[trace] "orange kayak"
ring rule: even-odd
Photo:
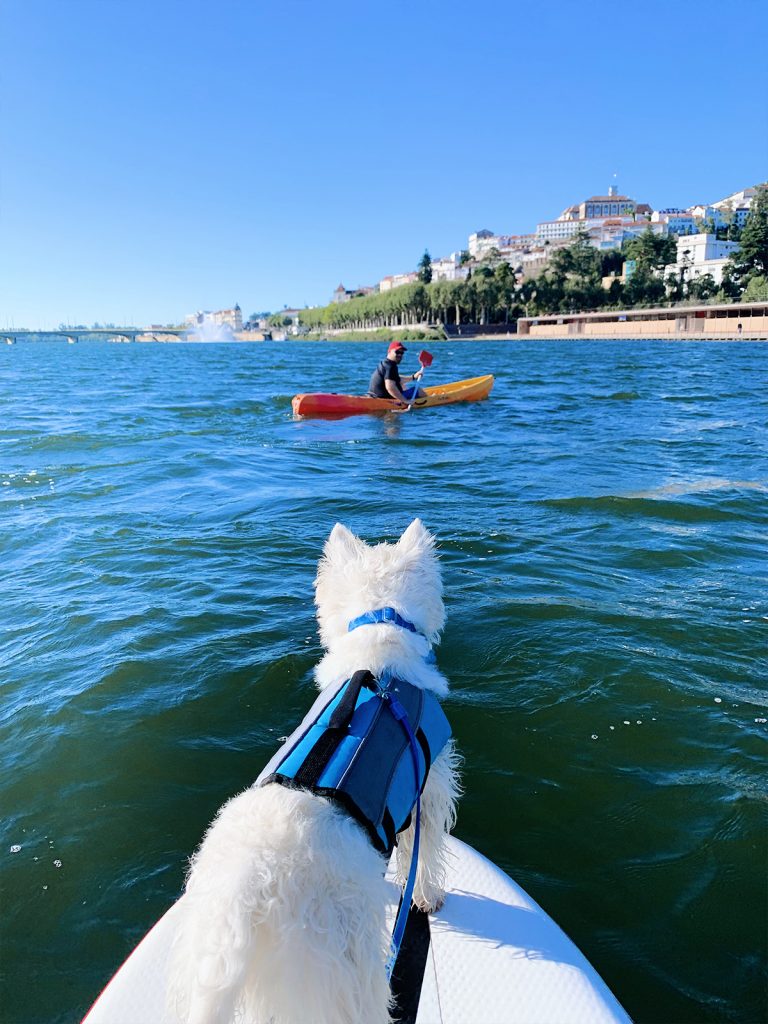
[[[297,416],[340,416],[391,411],[400,408],[393,400],[351,395],[315,393],[297,395],[292,400],[293,413]],[[412,404],[413,409],[427,408],[460,402],[468,402],[482,400],[488,396],[494,383],[494,375],[485,375],[470,379],[422,388],[426,395],[415,400]]]

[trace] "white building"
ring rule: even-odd
[[[242,331],[243,327],[242,311],[237,303],[234,308],[221,310],[213,312],[207,311],[200,311],[185,317],[185,324],[194,329],[205,324],[217,326],[226,326],[235,331]]]
[[[732,253],[738,249],[738,243],[717,239],[714,234],[699,233],[680,237],[677,242],[677,262],[665,267],[665,277],[674,276],[679,278],[684,272],[685,280],[689,281],[710,273],[717,285],[722,283],[724,269]]]
[[[447,256],[431,261],[432,277],[433,281],[445,280],[448,281],[465,280],[468,275],[469,269],[466,265],[462,265],[461,260],[462,253],[458,251]]]
[[[538,243],[564,241],[573,237],[581,229],[586,231],[594,238],[609,221],[611,225],[626,224],[629,228],[638,225],[645,226],[652,212],[651,207],[646,204],[639,204],[628,196],[618,194],[616,188],[611,186],[607,195],[595,195],[565,209],[556,220],[542,222],[537,225],[536,238]],[[616,232],[603,233],[598,247],[611,248],[610,239]],[[616,244],[622,244],[620,238]]]
[[[574,237],[580,229],[586,232],[595,248],[606,249],[620,247],[624,240],[641,234],[650,227],[657,233],[663,233],[663,228],[659,225],[653,225],[643,218],[639,220],[632,216],[608,218],[596,218],[572,220],[560,220],[540,223],[537,227],[536,241],[540,244],[566,241]]]
[[[733,220],[736,226],[740,228],[743,228],[750,213],[751,206],[743,206],[741,207],[736,207],[733,211]]]
[[[331,303],[339,304],[347,302],[354,298],[365,296],[373,293],[376,289],[371,286],[360,286],[354,289],[346,289],[342,282],[332,293]]]
[[[728,196],[712,204],[717,209],[724,210],[749,209],[757,191],[757,186],[755,187],[749,187]]]
[[[677,240],[678,261],[682,252],[688,251],[695,264],[709,260],[726,259],[740,246],[735,242],[717,239],[715,235],[700,233]]]
[[[615,186],[610,186],[607,195],[596,195],[569,207],[559,216],[558,221],[585,220],[601,220],[606,218],[646,216],[652,212],[650,207],[646,204],[638,204],[628,196],[618,194]]]
[[[593,196],[579,204],[578,209],[579,218],[585,220],[630,216],[638,210],[638,204],[628,196],[618,195],[615,187],[611,187],[607,196]]]
[[[644,220],[636,221],[631,218],[615,218],[596,222],[592,221],[588,230],[591,242],[597,249],[604,250],[620,248],[624,241],[642,235],[649,229],[655,234],[664,234],[664,227],[659,224],[650,224]]]
[[[346,288],[341,282],[334,291],[332,295],[331,302],[333,304],[340,304],[348,301],[353,297],[354,292]]]
[[[415,271],[410,273],[393,275],[387,276],[380,281],[378,286],[380,292],[385,292],[397,287],[407,284],[413,283],[418,280],[418,275]]]
[[[532,234],[525,235],[499,236],[500,243],[497,247],[500,260],[508,264],[516,271],[521,267],[524,258],[537,244],[536,236]]]
[[[715,228],[719,228],[727,226],[727,221],[720,209],[711,205],[703,204],[698,204],[688,208],[686,212],[690,213],[694,220],[698,222],[710,221],[714,224]]]
[[[542,222],[537,224],[535,236],[537,243],[561,241],[574,237],[580,228],[587,229],[587,222],[579,219],[558,219],[553,221]]]
[[[214,322],[221,325],[226,325],[237,331],[241,331],[243,327],[242,313],[238,303],[234,308],[221,310],[214,312],[212,316]]]
[[[651,214],[651,224],[661,224],[666,234],[694,234],[699,230],[695,219],[690,211],[672,208],[655,211]]]
[[[506,235],[500,235],[484,231],[469,236],[468,250],[473,259],[479,263],[493,253],[497,256],[500,261],[508,263],[511,267],[517,267],[521,264],[523,255],[540,242],[534,234]]]
[[[752,202],[757,192],[757,186],[747,188],[733,194],[711,205],[716,209],[723,212],[727,218],[729,213],[736,227],[743,228],[750,212]]]
[[[496,247],[496,242],[497,236],[491,231],[485,229],[469,235],[468,242],[468,250],[472,258],[476,260],[481,259],[491,249]]]

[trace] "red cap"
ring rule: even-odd
[[[399,351],[407,351],[406,347],[399,341],[396,340],[391,342],[388,348],[388,355],[394,352]]]

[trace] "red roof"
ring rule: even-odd
[[[605,202],[626,201],[633,202],[630,197],[623,195],[615,195],[613,196],[594,196],[589,198],[584,202]]]

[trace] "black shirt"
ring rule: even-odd
[[[392,397],[386,389],[385,380],[391,380],[402,390],[401,381],[397,364],[393,360],[387,359],[383,359],[378,365],[371,378],[369,385],[368,393],[371,397],[392,399]]]

